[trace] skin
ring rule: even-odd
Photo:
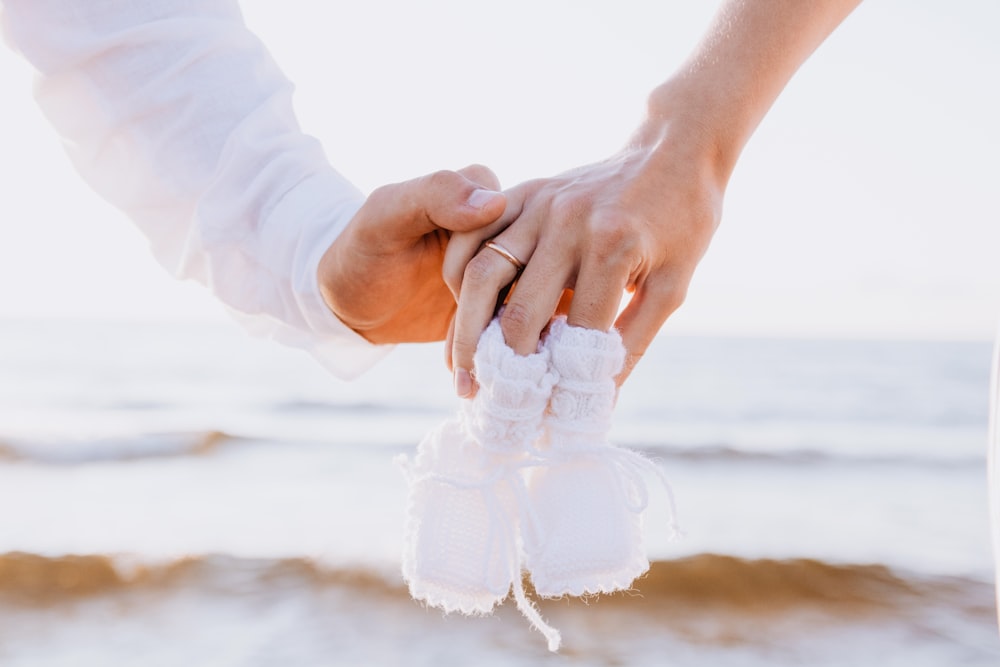
[[[402,183],[387,185],[375,190],[321,259],[317,276],[324,301],[337,317],[372,343],[381,344],[436,341],[445,338],[456,308],[455,301],[443,279],[441,269],[449,238],[454,231],[468,233],[496,221],[505,209],[506,197],[499,191],[499,181],[489,169],[475,164],[457,172],[442,171]]]
[[[494,224],[452,237],[444,258],[443,273],[458,302],[450,353],[457,395],[471,398],[476,389],[470,370],[479,336],[493,316],[498,296],[517,277],[500,319],[506,341],[518,354],[532,354],[561,300],[564,307],[571,289],[567,318],[572,325],[606,330],[614,326],[620,330],[629,356],[618,383],[625,380],[668,317],[682,304],[694,271],[720,222],[726,185],[743,147],[796,70],[861,0],[731,0],[723,5],[700,45],[678,71],[649,95],[646,117],[619,152],[605,160],[549,178],[525,182],[507,191],[508,208]],[[481,244],[492,237],[527,265],[519,276],[511,263]],[[633,292],[629,304],[618,314],[625,291]]]

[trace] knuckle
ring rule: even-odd
[[[651,310],[657,313],[665,320],[684,303],[687,294],[688,282],[683,277],[664,272],[649,276],[643,279],[638,288],[637,294],[647,306]]]
[[[603,215],[595,217],[593,233],[596,241],[603,245],[613,248],[627,247],[633,244],[636,230],[631,221],[622,216]]]
[[[459,176],[456,172],[449,170],[438,170],[427,175],[425,178],[426,183],[429,189],[434,190],[444,189],[452,185]]]
[[[549,210],[549,214],[553,224],[561,228],[572,228],[576,226],[579,220],[585,218],[590,205],[587,199],[576,194],[557,194],[552,197]]]
[[[386,184],[375,188],[368,196],[366,201],[370,204],[381,204],[390,200],[395,196],[395,192],[398,186],[394,184]]]
[[[469,367],[467,362],[471,362],[475,352],[476,347],[478,340],[474,337],[465,335],[465,332],[456,331],[452,352],[457,367]]]
[[[464,268],[464,278],[462,284],[473,289],[480,287],[485,287],[495,282],[492,261],[487,257],[481,253],[472,257]]]
[[[479,185],[492,189],[499,189],[500,183],[495,173],[489,167],[476,163],[459,170],[459,173],[469,180]]]
[[[677,289],[671,292],[670,298],[667,299],[666,305],[670,313],[675,311],[681,307],[685,301],[687,293],[686,289]]]
[[[682,306],[685,300],[687,291],[686,286],[674,284],[659,283],[658,285],[653,286],[651,291],[655,297],[656,301],[666,314],[672,313]]]
[[[510,343],[510,339],[517,338],[528,333],[532,320],[532,313],[530,308],[519,302],[515,301],[511,301],[504,308],[501,318],[501,325],[508,339],[508,344]]]
[[[545,178],[534,178],[520,183],[512,188],[512,190],[518,190],[523,192],[524,194],[532,196],[538,196],[543,191],[545,187],[549,185],[549,180]]]
[[[629,269],[641,259],[641,245],[637,228],[629,219],[619,216],[599,216],[593,220],[590,232],[589,252],[592,260],[601,265],[611,268],[625,268]]]

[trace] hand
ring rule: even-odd
[[[742,148],[797,68],[861,0],[825,0],[806,3],[783,0],[730,0],[723,5],[704,38],[678,72],[650,94],[648,116],[626,148],[610,159],[551,178],[525,183],[509,192],[510,204],[499,222],[477,233],[453,237],[445,262],[445,277],[458,299],[451,354],[457,394],[470,397],[476,390],[469,374],[478,337],[493,313],[496,295],[518,278],[500,320],[506,342],[521,354],[531,353],[566,289],[574,290],[568,312],[570,324],[601,329],[619,327],[629,356],[618,382],[624,380],[668,316],[682,303],[694,269],[718,225],[725,188]],[[500,254],[479,245],[491,236],[526,265],[522,274]],[[633,291],[632,301],[616,319],[623,289]]]
[[[521,355],[535,352],[541,335],[568,290],[573,290],[567,313],[570,325],[606,330],[614,326],[620,330],[629,356],[618,381],[623,382],[669,315],[682,303],[694,271],[719,222],[727,172],[719,171],[695,132],[677,133],[671,124],[649,120],[623,150],[609,159],[550,178],[526,182],[508,191],[508,208],[496,224],[453,237],[445,259],[445,279],[458,298],[451,353],[457,394],[471,397],[476,389],[468,373],[480,333],[490,321],[501,290],[517,279],[501,316],[501,326],[508,345]],[[482,241],[491,237],[526,265],[519,277],[513,263],[489,248],[481,248]],[[632,292],[632,300],[618,316],[624,291]]]
[[[443,171],[402,183],[383,186],[372,193],[348,225],[323,256],[318,269],[318,279],[323,299],[339,319],[373,343],[424,342],[444,339],[457,305],[442,277],[442,263],[451,233],[474,230],[497,220],[505,208],[505,196],[499,192],[499,181],[489,169],[477,165],[455,172]]]

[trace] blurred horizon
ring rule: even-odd
[[[135,316],[119,313],[84,315],[49,313],[10,316],[0,313],[0,325],[11,324],[66,326],[83,325],[161,326],[212,330],[219,333],[229,329],[231,334],[297,353],[301,350],[258,338],[243,328],[236,319],[228,316],[224,307],[220,307],[220,317],[191,313],[191,317],[145,313]],[[669,320],[656,338],[721,340],[798,341],[858,343],[891,343],[994,344],[997,338],[994,334],[941,336],[933,336],[915,329],[912,333],[877,332],[837,333],[782,331],[773,332],[672,330]],[[421,348],[443,345],[443,340],[419,343],[398,343],[391,347]],[[376,364],[385,365],[386,356]]]

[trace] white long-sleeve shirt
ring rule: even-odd
[[[259,40],[246,28],[236,0],[0,0],[4,39],[39,71],[35,98],[62,138],[75,167],[95,191],[126,213],[150,241],[154,255],[174,276],[200,281],[237,313],[237,318],[254,333],[306,349],[337,375],[348,379],[368,368],[386,349],[372,345],[339,321],[325,305],[316,283],[319,259],[364,201],[363,195],[331,166],[318,142],[300,131],[292,106],[292,87]]]

